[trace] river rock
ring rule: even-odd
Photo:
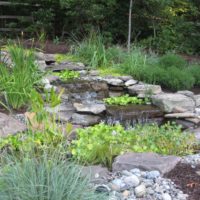
[[[180,94],[174,93],[176,94],[170,93],[161,93],[163,94],[158,94],[151,97],[152,101],[152,103],[162,109],[164,112],[169,113],[173,112],[173,109],[178,106],[182,108],[188,110],[186,111],[190,111],[194,112],[195,107],[195,103],[193,99],[189,97],[182,94]]]
[[[112,168],[114,172],[126,170],[130,170],[136,168],[137,168],[150,171],[154,170],[158,170],[161,174],[164,174],[172,170],[177,164],[181,159],[180,157],[172,156],[162,156],[158,154],[154,153],[126,153],[123,155],[117,156],[112,166]]]
[[[137,187],[140,183],[140,181],[138,177],[134,175],[129,176],[124,178],[124,183],[129,186],[132,187]]]
[[[5,137],[9,135],[13,135],[17,133],[26,131],[27,129],[26,125],[22,123],[10,116],[3,113],[0,113],[0,137]]]
[[[162,196],[162,200],[172,200],[171,196],[167,193],[164,193]]]
[[[72,116],[72,123],[74,124],[86,126],[89,126],[97,124],[101,121],[101,118],[98,116],[86,114],[82,114],[74,113]]]
[[[138,84],[128,87],[129,94],[134,95],[138,95],[142,97],[142,96],[146,97],[145,96],[157,94],[161,93],[162,91],[161,87],[159,85],[143,84]]]
[[[90,102],[92,103],[75,103],[73,104],[77,112],[84,113],[100,114],[101,113],[105,111],[106,109],[105,105],[103,104],[94,103]]]
[[[143,197],[146,193],[146,188],[144,184],[142,184],[138,186],[135,188],[135,193],[136,197],[141,198],[139,197]]]

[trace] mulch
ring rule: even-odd
[[[189,196],[188,200],[200,200],[200,165],[195,168],[193,168],[189,165],[180,163],[172,171],[167,174],[166,173],[166,178],[168,178],[172,180],[184,193],[189,195]]]

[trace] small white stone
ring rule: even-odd
[[[172,200],[171,196],[167,193],[165,193],[162,195],[162,199],[165,200]]]
[[[142,184],[138,186],[135,188],[135,193],[136,197],[143,197],[146,193],[146,188],[144,184]]]

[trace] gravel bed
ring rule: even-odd
[[[177,187],[170,179],[162,178],[159,171],[141,171],[141,170],[137,168],[129,171],[122,171],[121,173],[117,173],[113,174],[113,179],[108,182],[107,184],[103,185],[97,185],[95,189],[99,192],[107,192],[109,195],[109,200],[187,200],[188,195],[185,194],[180,190]]]

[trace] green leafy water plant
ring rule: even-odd
[[[76,71],[70,70],[64,70],[60,72],[56,72],[55,74],[59,76],[62,81],[65,81],[78,78],[80,77],[80,73]]]
[[[141,105],[142,104],[146,104],[150,102],[151,101],[147,98],[143,99],[140,99],[136,97],[132,97],[127,94],[128,95],[124,95],[119,97],[112,97],[104,99],[104,102],[109,105],[124,105],[133,104],[137,104]]]
[[[111,168],[112,163],[114,158],[119,155],[126,152],[154,152],[166,155],[183,155],[192,153],[194,150],[194,146],[196,142],[194,135],[190,133],[181,131],[181,127],[171,124],[165,124],[160,127],[154,124],[152,125],[139,125],[126,131],[121,125],[114,125],[112,126],[101,123],[101,124],[91,127],[77,130],[77,140],[74,140],[71,145],[71,151],[75,158],[84,163],[89,164],[102,164],[107,166]]]

